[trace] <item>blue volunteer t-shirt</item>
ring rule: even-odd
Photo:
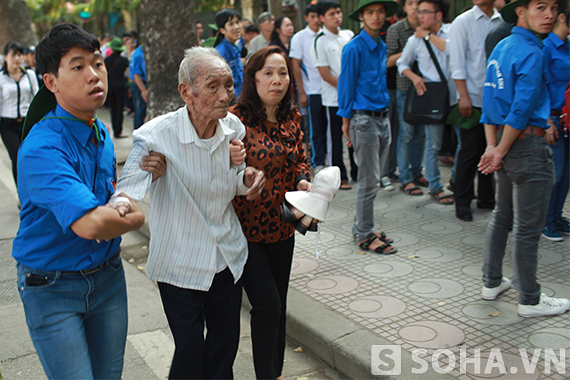
[[[19,230],[13,244],[13,257],[22,264],[36,270],[53,271],[75,271],[91,269],[107,260],[119,251],[120,238],[98,243],[94,240],[86,240],[76,235],[70,226],[92,209],[106,204],[113,193],[116,182],[116,163],[113,143],[103,123],[97,121],[101,141],[95,144],[96,132],[84,122],[74,117],[58,105],[33,127],[21,146],[18,155],[18,191],[22,208]]]
[[[547,89],[547,83],[548,75],[543,52],[543,44],[533,33],[524,28],[516,26],[512,30],[512,34],[498,43],[488,60],[485,83],[484,85],[481,123],[499,126],[508,125],[519,130],[523,130],[530,125],[547,129],[546,121],[550,115],[550,98]]]

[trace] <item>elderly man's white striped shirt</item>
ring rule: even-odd
[[[236,281],[241,277],[247,256],[247,243],[231,202],[236,194],[243,195],[248,190],[243,183],[243,166],[238,168],[230,165],[229,146],[231,140],[244,138],[245,128],[237,117],[229,113],[225,118],[218,121],[215,134],[210,144],[204,143],[198,136],[190,120],[187,109],[183,107],[174,112],[155,118],[133,133],[133,147],[121,174],[116,190],[116,194],[123,192],[136,200],[141,200],[150,188],[151,209],[150,224],[151,235],[147,274],[153,280],[184,288],[207,291],[211,285],[218,268],[217,255],[221,254]],[[139,163],[152,150],[166,155],[167,168],[162,177],[153,183],[151,174],[140,169]]]

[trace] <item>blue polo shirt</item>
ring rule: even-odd
[[[382,111],[388,108],[390,100],[386,82],[387,64],[387,47],[380,37],[377,43],[364,29],[359,34],[346,44],[343,50],[341,60],[341,71],[337,83],[339,109],[336,115],[346,118],[352,118],[352,110]]]
[[[548,74],[543,52],[544,45],[533,33],[524,28],[516,26],[512,28],[512,34],[498,43],[488,60],[483,95],[482,113],[481,122],[498,126],[507,124],[516,129],[522,130],[531,125],[547,129],[546,121],[550,115],[550,101],[547,89]]]
[[[142,46],[138,46],[135,50],[129,62],[129,76],[131,80],[134,80],[134,75],[137,74],[142,78],[143,82],[147,82],[146,73],[146,64],[143,49],[142,51]]]
[[[234,81],[234,89],[236,98],[241,94],[243,83],[243,66],[241,61],[241,57],[240,50],[236,45],[230,43],[224,38],[215,48],[221,55],[228,64],[231,70]]]
[[[566,38],[563,42],[555,33],[551,32],[548,37],[544,40],[544,49],[545,59],[549,76],[548,87],[551,103],[551,110],[561,111],[565,101],[564,96],[566,88],[570,80],[570,44]]]
[[[18,262],[33,269],[48,271],[74,271],[92,269],[108,259],[118,252],[121,238],[98,242],[81,238],[70,229],[71,225],[92,209],[106,204],[113,193],[116,180],[116,164],[113,143],[103,123],[97,121],[101,142],[94,143],[95,131],[81,121],[74,117],[58,105],[34,126],[20,147],[18,158],[18,192],[22,208],[19,230],[13,244],[13,256]]]

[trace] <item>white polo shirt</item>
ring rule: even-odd
[[[290,45],[290,57],[297,59],[302,61],[302,77],[304,90],[307,95],[314,95],[321,94],[321,77],[319,71],[313,64],[311,56],[311,51],[316,35],[322,31],[319,29],[316,33],[307,26],[293,36]]]
[[[313,63],[315,67],[329,67],[330,73],[336,77],[340,76],[342,51],[344,47],[352,38],[355,34],[350,30],[342,30],[339,28],[338,34],[334,34],[324,27],[322,31],[316,36],[311,49],[311,55]],[[338,97],[337,88],[321,79],[322,89],[322,105],[329,107],[338,107]]]

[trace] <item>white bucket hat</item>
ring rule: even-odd
[[[341,181],[340,176],[340,169],[334,165],[323,169],[316,174],[313,181],[313,186],[310,192],[304,191],[290,191],[285,194],[285,199],[294,207],[303,213],[311,217],[320,221],[325,221],[329,205],[339,189]]]

